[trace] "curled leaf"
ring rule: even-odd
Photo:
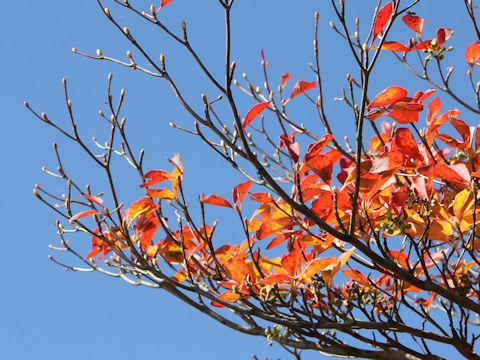
[[[465,52],[465,58],[468,64],[472,67],[476,64],[476,62],[480,56],[480,41],[475,42],[469,46],[467,48]]]
[[[408,14],[404,16],[403,15],[402,19],[407,26],[411,29],[416,32],[418,37],[420,37],[422,32],[423,26],[425,24],[426,20],[412,14]]]
[[[127,218],[131,221],[132,221],[139,216],[143,214],[147,214],[156,210],[159,206],[154,203],[149,197],[142,197],[131,205],[128,211]]]
[[[251,186],[253,182],[252,180],[249,180],[245,182],[240,184],[239,184],[233,188],[233,195],[232,193],[233,200],[235,204],[241,206],[242,203]]]

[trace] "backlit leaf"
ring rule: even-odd
[[[166,188],[162,188],[164,189],[147,189],[147,192],[148,196],[155,198],[162,199],[175,199],[175,196],[172,191]]]
[[[226,200],[222,197],[218,195],[213,195],[206,196],[199,199],[200,203],[215,205],[228,207],[232,208],[232,205]]]
[[[131,221],[132,221],[139,216],[143,214],[147,214],[156,210],[159,206],[154,203],[149,197],[142,197],[131,205],[128,211],[128,213],[127,218]]]
[[[245,117],[242,129],[245,130],[249,123],[255,119],[261,112],[266,109],[271,102],[272,101],[269,101],[265,102],[259,103],[255,105],[250,109]]]
[[[393,86],[385,89],[381,92],[371,101],[367,107],[369,109],[375,107],[382,107],[390,105],[407,97],[407,90],[399,86]]]
[[[411,29],[417,33],[417,37],[420,37],[422,32],[423,27],[426,21],[426,20],[419,17],[411,14],[408,14],[404,16],[403,15],[402,19],[407,26]]]
[[[285,86],[290,77],[290,74],[289,73],[285,73],[285,74],[281,76],[282,87],[286,87]]]
[[[472,67],[476,64],[476,62],[480,56],[480,41],[476,41],[467,47],[465,53],[465,58],[467,63]]]
[[[373,36],[371,44],[373,44],[373,43],[377,37],[382,31],[390,18],[392,16],[393,10],[393,2],[389,2],[383,7],[379,10],[375,19],[374,25]]]
[[[161,1],[161,5],[160,7],[157,11],[157,13],[166,5],[173,1],[174,0],[163,0]]]
[[[408,47],[398,42],[391,41],[393,42],[384,42],[381,47],[382,50],[386,50],[398,52],[409,52],[410,50]],[[371,49],[375,49],[379,47],[378,46],[376,46]]]
[[[85,211],[77,213],[70,218],[69,221],[72,222],[78,219],[92,215],[94,215],[101,214],[97,211],[95,210],[89,210]]]
[[[242,203],[251,186],[253,182],[252,180],[249,180],[245,182],[240,184],[239,184],[233,188],[233,195],[232,193],[233,198],[233,202],[237,205],[241,206]]]
[[[315,81],[309,82],[301,80],[296,83],[288,100],[290,100],[299,95],[307,91],[316,87],[316,83]]]
[[[97,196],[93,196],[88,194],[82,193],[80,194],[85,197],[87,199],[101,206],[103,205],[103,199]]]

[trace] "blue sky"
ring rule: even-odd
[[[0,357],[6,359],[115,359],[119,360],[136,358],[185,359],[194,356],[198,359],[248,359],[253,352],[260,358],[290,358],[279,346],[268,348],[266,339],[237,334],[189,308],[164,292],[130,286],[125,283],[96,274],[68,272],[48,260],[49,244],[57,243],[54,214],[39,203],[32,194],[34,184],[39,183],[56,193],[64,191],[63,185],[41,172],[42,165],[52,168],[56,166],[52,143],[57,140],[69,170],[78,181],[102,189],[102,179],[74,145],[34,118],[22,105],[27,99],[33,108],[66,125],[67,121],[61,79],[67,76],[77,119],[86,138],[94,134],[101,139],[108,130],[96,114],[104,105],[108,72],[114,73],[114,94],[124,87],[127,91],[125,114],[128,118],[131,138],[137,149],[146,148],[146,168],[168,168],[167,158],[180,151],[186,167],[186,185],[193,200],[200,192],[230,195],[231,188],[243,179],[219,159],[198,139],[172,129],[167,125],[171,121],[187,127],[192,127],[192,120],[175,101],[165,82],[106,62],[95,62],[72,53],[71,47],[93,54],[98,47],[107,55],[125,59],[125,51],[132,48],[104,17],[95,1],[31,0],[22,1],[4,0],[0,6],[1,52],[1,97],[3,130],[0,135],[2,171],[0,176],[2,241],[3,259],[0,264],[4,281],[0,289]],[[307,64],[312,61],[313,15],[317,9],[320,13],[321,64],[326,88],[327,107],[334,129],[342,135],[353,135],[353,121],[342,105],[331,100],[340,96],[346,73],[357,74],[342,40],[332,32],[328,24],[333,18],[327,1],[237,0],[233,15],[234,43],[233,57],[237,62],[237,78],[246,71],[251,81],[261,85],[260,50],[265,49],[272,80],[289,71],[292,75],[292,80],[314,80]],[[179,33],[181,20],[187,20],[192,42],[208,65],[219,75],[223,72],[223,19],[221,10],[216,1],[175,0],[163,10],[160,16]],[[167,64],[187,97],[198,110],[202,108],[200,94],[205,93],[212,99],[218,95],[206,82],[184,51],[151,27],[106,1],[119,22],[128,26],[157,58],[162,51],[166,56]],[[475,40],[463,17],[462,6],[445,11],[449,0],[425,1],[416,10],[419,15],[428,19],[424,29],[425,37],[433,36],[438,26],[455,28],[456,33],[451,43],[459,49],[449,56],[449,65],[456,65],[459,77],[463,77],[467,67],[463,59],[463,48]],[[371,95],[394,84],[403,86],[412,92],[429,88],[402,69],[389,53],[384,53],[374,78]],[[120,168],[118,175],[124,201],[128,203],[141,196],[137,179]],[[353,1],[350,11],[368,21],[377,1]],[[399,23],[390,40],[406,41],[413,34]],[[291,111],[298,116],[308,118],[311,114],[302,107],[307,101],[298,98]],[[245,111],[254,103],[238,93],[240,107]],[[75,238],[80,248],[88,249],[89,239]],[[466,115],[464,120],[470,125],[476,125],[475,119]],[[305,354],[305,359],[320,359],[323,355]],[[234,238],[226,225],[221,235]],[[148,7],[149,1],[132,1],[140,6]],[[68,264],[71,257],[54,254]],[[441,100],[448,106],[450,101],[443,95]],[[324,135],[317,123],[316,132]]]

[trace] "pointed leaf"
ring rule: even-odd
[[[163,0],[161,1],[161,5],[160,7],[157,11],[157,13],[166,5],[173,1],[174,0]]]
[[[379,10],[375,19],[374,26],[373,36],[371,44],[372,45],[375,40],[380,33],[381,33],[391,16],[393,12],[393,2],[389,2],[383,7]]]
[[[412,14],[408,14],[401,18],[407,26],[411,29],[417,33],[417,37],[420,37],[422,32],[423,27],[426,21],[426,20]]]
[[[200,203],[215,205],[228,207],[232,208],[232,205],[226,200],[222,197],[218,195],[213,195],[206,196],[199,199]]]
[[[182,174],[184,173],[184,166],[179,153],[175,153],[173,158],[167,160],[177,168],[181,175]]]
[[[127,218],[131,221],[143,214],[147,214],[156,210],[159,206],[154,203],[149,197],[142,197],[131,205],[128,211],[128,213]]]
[[[94,210],[88,210],[86,211],[80,212],[72,216],[69,220],[71,222],[75,221],[76,220],[87,216],[100,214],[98,211]]]
[[[90,201],[99,205],[102,206],[104,201],[103,200],[103,199],[97,196],[93,196],[88,194],[82,193],[80,194]]]
[[[454,30],[447,28],[441,28],[437,30],[437,35],[438,43],[439,45],[443,45],[446,41],[452,37],[454,33]]]
[[[246,182],[239,184],[233,188],[233,192],[232,197],[233,195],[233,202],[237,205],[241,206],[245,197],[249,190],[253,182],[252,180],[251,180],[246,181]]]
[[[398,42],[392,42],[394,41],[390,42],[384,42],[381,47],[382,50],[386,50],[398,52],[408,52],[411,50],[408,47]],[[378,46],[376,46],[371,49],[375,49],[379,47]]]
[[[398,101],[407,97],[407,90],[399,86],[393,86],[385,89],[381,92],[371,101],[367,107],[369,109],[375,107],[382,107],[393,104]]]
[[[255,105],[250,109],[245,117],[242,129],[245,130],[245,129],[251,121],[255,119],[261,112],[266,109],[271,102],[272,101],[269,101],[265,102],[259,103]]]
[[[301,80],[296,83],[288,100],[288,101],[292,99],[300,94],[305,92],[316,87],[316,83],[315,81],[309,82]]]

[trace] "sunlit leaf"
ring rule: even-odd
[[[160,7],[157,11],[157,13],[166,5],[173,1],[174,0],[163,0],[161,1],[161,5]]]
[[[147,192],[148,196],[155,198],[162,199],[175,199],[175,196],[172,191],[166,188],[162,188],[164,189],[147,189]]]
[[[419,17],[415,15],[409,14],[406,15],[402,17],[402,19],[407,26],[411,29],[417,33],[417,37],[421,37],[422,30],[426,20]]]
[[[302,93],[307,92],[307,91],[316,87],[316,83],[315,81],[309,82],[301,80],[296,83],[288,100],[290,100]]]
[[[255,105],[250,109],[245,117],[242,127],[243,131],[248,126],[250,122],[254,120],[260,113],[266,109],[271,102],[272,101],[269,101],[265,102],[259,103]]]
[[[285,74],[281,76],[282,87],[286,87],[285,86],[290,77],[290,74],[289,73],[285,73]]]
[[[70,218],[69,221],[72,222],[81,218],[86,217],[91,215],[95,215],[100,214],[98,211],[94,210],[88,210],[81,212],[77,213]]]
[[[371,101],[367,107],[369,109],[376,107],[382,107],[390,105],[407,97],[407,90],[399,86],[393,86],[385,89],[381,92]]]
[[[476,62],[480,56],[480,41],[476,41],[467,47],[465,53],[465,58],[467,63],[472,67],[476,64]]]
[[[374,23],[373,32],[373,36],[371,44],[373,44],[373,43],[377,37],[382,31],[390,18],[392,16],[393,10],[393,2],[389,2],[383,7],[379,10],[375,19]]]
[[[233,188],[233,192],[232,197],[233,197],[233,201],[236,205],[241,206],[242,203],[251,186],[253,182],[252,180],[249,180],[245,182],[237,185]]]
[[[384,50],[386,50],[398,52],[409,52],[410,50],[408,47],[398,42],[397,42],[391,41],[393,42],[385,42],[381,45],[381,49]],[[375,49],[379,47],[378,46],[376,46],[371,49]]]
[[[232,208],[232,205],[226,200],[222,197],[218,195],[213,195],[206,196],[199,199],[200,203],[215,205],[228,207]]]
[[[132,221],[139,216],[143,214],[147,214],[154,211],[158,209],[159,206],[154,203],[149,197],[142,197],[130,206],[127,217],[130,221]]]

